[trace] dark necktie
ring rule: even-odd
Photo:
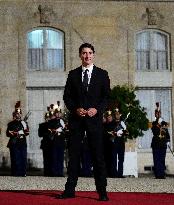
[[[86,91],[87,91],[88,85],[88,71],[90,70],[86,69],[84,73],[83,80],[83,85]]]

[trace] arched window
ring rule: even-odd
[[[49,28],[43,27],[45,28],[38,28],[34,30],[33,30],[27,34],[28,55],[28,69],[31,70],[52,70],[56,71],[65,69],[64,68],[64,34],[62,31],[50,28]]]
[[[166,33],[162,32],[158,30],[149,29],[144,31],[139,32],[136,36],[136,52],[137,70],[148,71],[153,71],[170,70],[169,65],[169,35]]]

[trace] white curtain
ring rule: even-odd
[[[154,65],[154,69],[163,70],[167,69],[167,40],[165,35],[158,32],[153,32],[152,37],[153,41],[152,39],[152,54],[154,61],[153,59]]]
[[[150,58],[149,53],[150,55],[149,50],[149,34],[148,32],[144,32],[137,35],[137,42],[136,40],[137,46],[136,48],[137,52],[137,69],[140,70],[147,70],[149,67],[149,60],[150,62],[149,56]]]

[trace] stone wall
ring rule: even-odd
[[[68,71],[79,65],[78,49],[80,44],[84,42],[91,42],[95,47],[96,53],[95,64],[108,70],[112,86],[119,84],[131,84],[139,86],[142,82],[135,72],[135,34],[143,29],[147,29],[151,28],[160,29],[170,33],[171,41],[171,70],[174,57],[173,55],[174,35],[174,6],[173,2],[152,1],[95,1],[88,0],[84,1],[74,0],[51,0],[47,1],[43,0],[8,0],[4,1],[0,1],[0,85],[0,126],[1,130],[0,137],[0,164],[4,155],[8,165],[9,164],[8,153],[6,146],[8,140],[5,133],[7,124],[11,119],[11,114],[14,108],[15,102],[19,99],[22,103],[22,107],[23,113],[26,113],[26,87],[35,86],[43,86],[45,72],[29,72],[27,69],[27,32],[36,27],[41,27],[45,26],[59,29],[65,32],[65,71],[60,73],[56,72],[46,73],[48,80],[55,76],[58,78],[59,86],[64,86]],[[166,76],[161,85],[166,87],[165,81],[169,78],[170,80],[167,85],[173,89],[173,71]],[[143,81],[143,86],[149,86],[149,78]],[[158,73],[158,79],[164,74]],[[153,87],[153,77],[150,82]],[[173,115],[174,110],[172,106]],[[138,162],[141,164],[141,160]]]

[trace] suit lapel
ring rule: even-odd
[[[97,70],[95,65],[94,65],[91,77],[90,82],[88,89],[88,92],[92,91],[93,88],[95,84],[97,76]]]
[[[82,67],[81,65],[78,69],[77,82],[81,87],[82,85]]]
[[[79,87],[81,93],[85,92],[84,91],[82,81],[82,67],[81,65],[78,69],[76,81]]]

